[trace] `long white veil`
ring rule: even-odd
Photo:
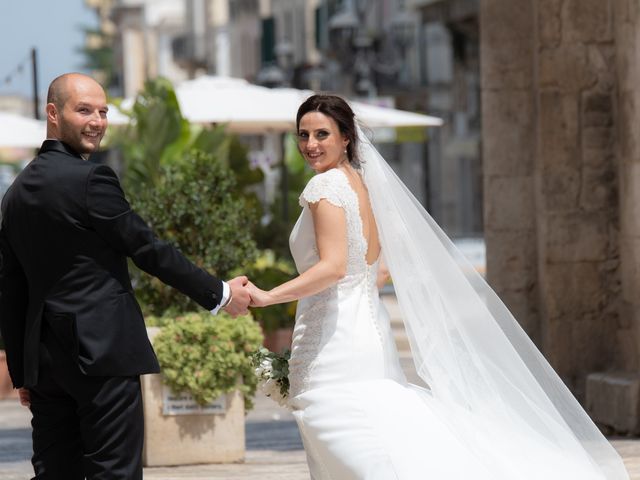
[[[444,407],[448,422],[478,456],[486,456],[486,439],[499,436],[511,451],[495,453],[499,455],[515,454],[530,462],[543,461],[532,449],[532,445],[557,452],[575,475],[563,478],[581,479],[586,478],[629,479],[628,474],[620,458],[495,293],[463,256],[387,164],[359,127],[359,157],[378,228],[383,254],[391,273],[418,374],[430,388],[433,398]],[[528,478],[524,474],[506,478]]]

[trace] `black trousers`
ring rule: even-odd
[[[40,350],[40,363],[38,386],[30,388],[34,453],[32,459],[35,476],[32,480],[142,480],[142,453],[144,425],[143,421],[142,400],[139,377],[97,377],[87,376],[82,373],[73,357],[73,350],[66,339],[56,334],[44,318]]]

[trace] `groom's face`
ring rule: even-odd
[[[107,100],[103,89],[98,83],[87,77],[76,77],[68,80],[65,86],[66,100],[61,107],[56,107],[57,138],[69,145],[80,154],[90,154],[98,149],[107,127]]]

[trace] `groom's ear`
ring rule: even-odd
[[[48,103],[45,108],[47,118],[47,122],[48,121],[56,125],[58,125],[58,121],[59,113],[57,108],[55,104],[53,103]]]

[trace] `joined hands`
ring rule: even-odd
[[[238,276],[226,282],[229,285],[231,298],[227,305],[222,308],[234,318],[240,315],[244,315],[248,313],[248,307],[251,299],[247,285],[250,282],[246,276]]]
[[[270,292],[261,289],[249,281],[247,285],[247,288],[249,291],[251,299],[250,306],[253,307],[264,307],[270,305],[274,303]]]
[[[227,282],[231,291],[231,300],[223,309],[233,317],[248,314],[248,307],[264,307],[273,304],[270,293],[257,287],[244,276],[238,276]]]

